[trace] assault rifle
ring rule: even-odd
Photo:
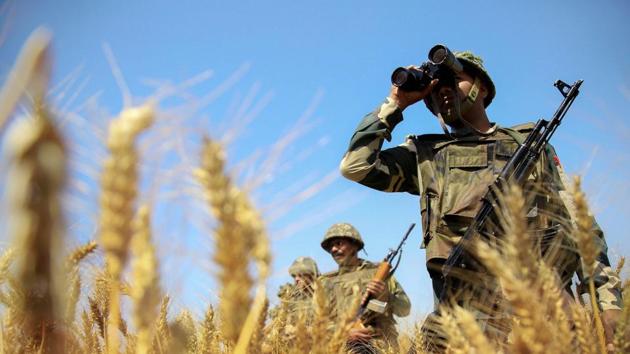
[[[558,79],[554,84],[564,97],[559,107],[549,121],[542,119],[538,120],[532,131],[521,144],[502,170],[494,183],[490,185],[482,200],[482,205],[465,234],[451,252],[444,264],[442,271],[444,278],[444,284],[440,297],[440,302],[445,302],[457,287],[457,283],[472,274],[470,271],[479,271],[480,265],[468,251],[477,237],[489,238],[495,236],[488,226],[490,221],[497,221],[496,210],[500,194],[510,185],[515,184],[522,187],[532,172],[539,158],[573,102],[579,93],[579,88],[584,80],[578,80],[571,86]]]
[[[379,265],[375,274],[372,279],[376,281],[384,281],[393,275],[400,263],[402,255],[402,247],[408,237],[415,226],[415,223],[412,223],[396,249],[390,249],[384,259]],[[386,304],[376,300],[373,301],[371,293],[366,293],[362,299],[359,308],[355,317],[355,326],[362,326],[362,316],[366,309],[370,308],[376,312],[383,313],[385,309]],[[394,261],[397,256],[396,265],[392,267]]]

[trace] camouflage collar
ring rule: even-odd
[[[464,137],[473,135],[484,136],[489,136],[495,133],[497,129],[498,125],[496,123],[492,122],[490,123],[491,127],[487,132],[482,133],[475,130],[471,127],[465,124],[462,128],[452,129],[451,134],[455,137]]]
[[[360,258],[358,264],[349,266],[340,266],[338,270],[337,274],[340,275],[365,269],[373,267],[375,265],[371,262]]]

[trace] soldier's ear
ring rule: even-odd
[[[488,95],[489,93],[487,88],[485,84],[481,80],[479,91],[479,96],[481,96],[482,102],[486,100],[485,99]]]

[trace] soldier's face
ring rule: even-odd
[[[341,266],[351,264],[357,259],[357,255],[359,247],[356,243],[348,239],[344,238],[336,238],[331,241],[330,251],[331,255],[337,264]]]
[[[298,289],[303,290],[311,287],[311,285],[313,281],[313,276],[310,274],[298,274],[294,276],[295,285],[296,285]]]
[[[446,123],[452,126],[457,124],[459,119],[466,112],[462,112],[461,108],[462,102],[468,95],[474,83],[474,78],[465,72],[455,74],[455,86],[438,86],[432,93],[432,97],[438,104],[440,112]]]

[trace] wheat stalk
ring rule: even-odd
[[[199,327],[200,327],[197,336],[197,345],[195,353],[198,354],[207,354],[218,353],[217,332],[214,319],[214,310],[212,306],[208,306],[203,320]]]
[[[65,182],[65,149],[61,138],[53,124],[40,99],[36,99],[35,118],[28,118],[17,122],[12,128],[7,138],[7,148],[13,159],[7,185],[12,230],[17,254],[16,267],[21,286],[27,296],[19,306],[24,313],[26,320],[24,329],[38,346],[42,345],[43,335],[48,335],[46,346],[50,350],[63,350],[57,334],[49,329],[52,324],[62,317],[63,273],[57,269],[61,265],[62,225],[60,195]]]
[[[600,250],[599,249],[593,238],[593,219],[590,213],[585,196],[581,190],[581,179],[577,176],[574,180],[573,192],[572,193],[576,211],[576,227],[574,235],[582,261],[583,268],[588,278],[589,291],[595,324],[597,331],[601,351],[606,353],[606,344],[604,330],[599,311],[593,277],[596,257]]]
[[[626,281],[623,287],[623,308],[617,327],[614,337],[614,345],[617,351],[621,353],[628,352],[630,351],[630,282]]]
[[[0,91],[0,130],[1,132],[10,115],[25,92],[27,92],[33,97],[40,99],[44,97],[49,77],[49,50],[51,38],[50,32],[43,28],[38,28],[31,34],[21,50],[14,66],[10,72],[5,84]]]
[[[109,312],[107,330],[107,351],[112,354],[118,353],[119,349],[118,330],[120,323],[119,313],[120,277],[127,259],[128,247],[132,232],[132,220],[134,213],[134,205],[137,192],[137,152],[134,144],[138,135],[152,123],[154,116],[153,104],[149,103],[143,106],[123,110],[119,116],[110,122],[107,143],[110,155],[105,162],[101,178],[102,192],[100,200],[101,204],[101,210],[99,222],[100,232],[100,241],[105,251],[105,256],[107,271],[112,283],[109,290]]]
[[[94,252],[98,246],[96,242],[92,240],[84,245],[76,248],[70,254],[66,259],[66,270],[69,271],[74,267],[78,266],[79,263],[90,254]]]
[[[362,295],[357,285],[355,285],[352,290],[353,301],[344,314],[337,314],[337,319],[336,328],[329,341],[327,348],[329,353],[339,353],[346,350],[348,334],[355,323],[355,316],[359,309]]]
[[[440,312],[439,322],[441,327],[448,339],[448,345],[446,349],[446,353],[453,354],[460,354],[471,353],[473,349],[458,324],[452,309],[443,308]]]
[[[81,293],[81,279],[78,267],[79,263],[96,249],[97,245],[95,241],[91,241],[84,245],[79,247],[72,251],[65,261],[65,268],[66,274],[69,274],[69,288],[64,317],[67,324],[72,324],[75,318],[76,307]]]
[[[156,320],[155,325],[155,330],[156,334],[153,341],[153,346],[152,351],[159,353],[167,353],[167,349],[169,345],[170,337],[170,333],[167,320],[168,308],[170,301],[170,297],[167,295],[162,298],[160,306],[159,314]]]
[[[268,251],[261,239],[266,239],[262,222],[258,213],[251,205],[245,194],[236,187],[224,171],[225,159],[221,144],[205,138],[202,151],[201,168],[196,171],[196,176],[204,188],[206,199],[210,202],[211,210],[219,223],[215,232],[215,243],[214,260],[219,266],[219,279],[221,286],[219,307],[222,325],[222,334],[227,341],[233,345],[237,343],[242,328],[251,329],[256,322],[264,300],[264,285],[259,284],[256,297],[257,301],[249,320],[248,315],[252,302],[249,293],[253,283],[248,271],[249,260],[253,253],[256,257],[261,281],[268,274]],[[246,333],[247,338],[243,337],[239,350],[246,349],[252,333]],[[249,326],[243,327],[247,319]]]
[[[153,331],[152,326],[158,314],[158,309],[161,297],[159,285],[159,277],[157,271],[159,267],[155,249],[151,242],[150,213],[148,206],[142,206],[139,210],[134,223],[134,233],[131,245],[133,257],[132,272],[133,270],[133,284],[131,288],[131,294],[134,301],[134,323],[136,327],[137,337],[135,352],[139,354],[148,354],[152,345]]]
[[[189,353],[195,353],[197,345],[196,330],[196,325],[192,317],[191,313],[187,310],[182,310],[177,317],[175,321],[179,329],[179,342],[181,343],[182,349]]]
[[[591,321],[583,306],[578,304],[570,304],[571,318],[571,322],[573,325],[574,334],[571,336],[577,344],[580,353],[587,354],[593,354],[597,353],[597,345],[592,344],[595,337],[592,332]]]
[[[615,273],[619,276],[621,275],[621,271],[622,271],[625,264],[625,257],[623,256],[621,256],[617,265],[615,269]]]
[[[331,308],[330,310],[328,295],[323,285],[322,281],[319,278],[314,280],[313,287],[314,290],[313,295],[314,316],[312,328],[312,343],[324,343],[328,336],[328,325],[330,321],[330,316]],[[325,350],[325,347],[320,345],[315,345],[313,348],[313,354],[323,354]]]
[[[267,313],[269,305],[269,300],[265,297],[262,307],[257,315],[257,321],[254,328],[252,330],[251,338],[251,342],[249,346],[249,353],[256,354],[262,353],[262,348],[264,333],[265,322],[267,318]],[[234,351],[235,354],[239,348],[238,344]],[[242,333],[246,332],[244,328],[241,332]]]

